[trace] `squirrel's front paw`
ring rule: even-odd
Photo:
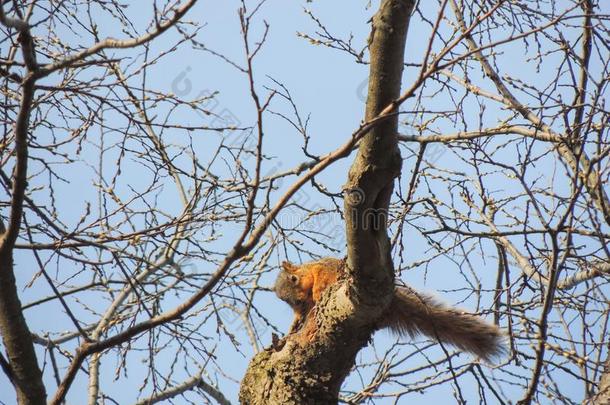
[[[272,333],[272,348],[276,351],[280,351],[285,345],[286,341],[285,337],[283,338],[279,338],[278,334]]]

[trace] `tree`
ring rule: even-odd
[[[386,0],[361,6],[358,22],[375,13],[367,42],[364,23],[345,39],[312,10],[305,11],[316,32],[297,34],[318,52],[370,68],[363,121],[333,150],[322,139],[333,123],[318,126],[293,95],[293,85],[263,74],[266,57],[281,62],[281,44],[266,20],[279,5],[242,1],[231,25],[215,40],[197,20],[232,5],[206,5],[192,0],[157,2],[131,7],[116,0],[80,2],[3,1],[0,6],[3,128],[0,180],[0,318],[2,380],[12,385],[19,404],[62,403],[66,397],[90,403],[153,403],[180,397],[199,402],[227,403],[235,398],[240,374],[230,375],[234,350],[254,359],[242,384],[242,401],[252,403],[317,401],[321,403],[397,401],[418,392],[450,392],[459,403],[471,400],[506,403],[608,401],[608,276],[610,272],[609,117],[606,98],[610,72],[610,32],[604,3],[591,0],[488,2]],[[371,341],[375,322],[385,307],[395,281],[441,288],[445,298],[487,316],[507,331],[507,356],[492,367],[455,350],[423,340],[389,342],[382,336]],[[346,254],[351,277],[326,296],[317,311],[323,333],[311,347],[289,347],[280,359],[269,346],[280,320],[269,287],[279,262]],[[237,84],[234,98],[249,104],[236,115],[219,101],[232,92],[228,79]],[[225,91],[191,91],[197,74]],[[195,62],[171,75],[171,92],[159,85],[184,57]],[[127,395],[113,388],[112,380],[130,383]],[[340,165],[355,155],[349,174]],[[294,135],[303,139],[297,156]],[[313,3],[321,14],[329,5]]]

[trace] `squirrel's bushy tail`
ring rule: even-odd
[[[391,304],[387,314],[383,319],[381,327],[387,327],[398,334],[413,337],[422,334],[435,339],[443,343],[448,343],[461,349],[472,353],[486,360],[501,354],[505,350],[502,344],[503,335],[497,326],[486,322],[474,315],[456,309],[450,308],[438,302],[433,298],[407,288],[397,287]]]

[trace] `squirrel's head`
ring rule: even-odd
[[[286,302],[293,308],[298,308],[306,305],[308,298],[309,292],[305,291],[301,282],[301,276],[299,273],[299,267],[289,262],[282,262],[282,269],[279,274],[275,283],[274,289],[277,297]]]

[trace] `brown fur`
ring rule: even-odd
[[[404,287],[396,287],[394,297],[386,313],[378,322],[379,329],[388,328],[401,336],[414,337],[421,334],[455,346],[487,360],[503,352],[502,340],[504,336],[495,325],[485,322],[477,316],[438,303],[433,298]],[[289,333],[299,332],[306,341],[315,338],[315,323],[310,315],[325,289],[337,282],[344,273],[345,262],[339,259],[327,258],[297,266],[285,261],[282,265],[283,271],[279,273],[275,286],[277,296],[289,304],[295,313],[295,317]]]
[[[503,336],[497,326],[486,322],[477,316],[439,303],[433,298],[403,287],[397,287],[392,301],[388,311],[380,322],[380,328],[389,328],[394,332],[402,336],[414,337],[421,334],[449,344],[487,360],[502,353],[503,349],[502,342]]]

